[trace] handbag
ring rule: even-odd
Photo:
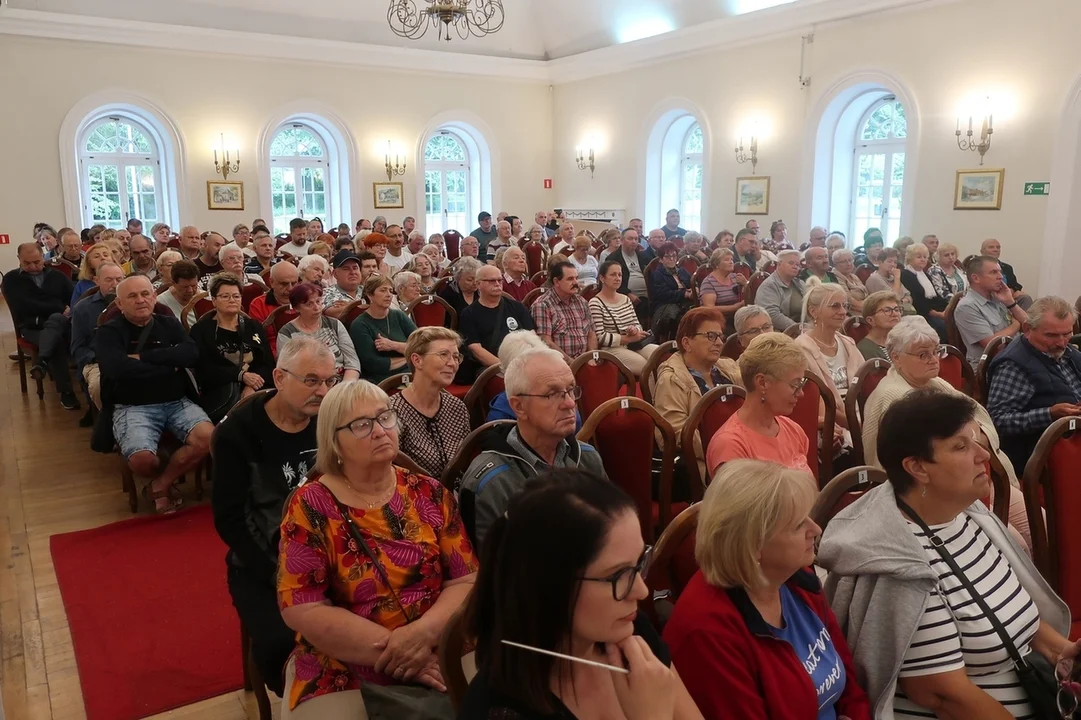
[[[651,331],[642,339],[623,345],[628,349],[634,351],[639,351],[648,345],[656,342]],[[611,320],[614,327],[619,331],[619,325],[607,304],[601,300],[599,303]]]
[[[419,684],[383,686],[368,682],[361,682],[361,691],[368,717],[372,720],[455,720],[456,714],[448,695]],[[407,624],[415,620],[403,604],[392,586],[384,569],[359,531],[347,509],[335,496],[335,502],[351,536],[370,561],[400,610],[406,618]]]
[[[954,559],[946,550],[943,542],[901,497],[896,497],[897,506],[917,524],[927,535],[933,547],[980,609],[1002,641],[1005,649],[1014,665],[1020,681],[1036,717],[1049,719],[1064,716],[1059,713],[1057,701],[1058,686],[1053,665],[1037,652],[1031,651],[1025,659],[1020,655],[1009,633],[968,579]]]
[[[93,451],[105,454],[110,454],[116,449],[116,441],[113,428],[113,422],[115,410],[115,405],[111,402],[107,403],[103,401],[102,406],[96,417],[91,436],[90,446]],[[142,328],[133,354],[139,355],[148,340],[154,325],[154,319],[152,314],[149,322]]]

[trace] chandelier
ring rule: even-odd
[[[504,10],[502,0],[391,0],[387,18],[393,32],[398,36],[410,39],[418,39],[424,36],[429,28],[435,25],[438,34],[445,35],[439,39],[451,40],[451,26],[462,40],[472,35],[480,37],[499,31],[504,23]],[[440,22],[444,28],[439,29]]]

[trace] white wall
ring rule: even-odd
[[[645,143],[654,118],[680,98],[704,112],[713,138],[706,169],[705,230],[741,227],[747,218],[734,215],[735,177],[751,174],[749,165],[737,165],[732,148],[747,118],[764,117],[771,129],[760,145],[758,174],[772,176],[769,219],[784,219],[794,240],[805,240],[811,224],[809,140],[818,126],[813,111],[830,88],[866,69],[897,79],[915,102],[909,117],[918,115],[920,136],[909,157],[918,167],[918,179],[909,202],[915,205],[911,223],[901,231],[916,237],[933,232],[970,253],[987,237],[998,237],[1023,283],[1034,288],[1040,281],[1042,263],[1058,265],[1063,253],[1076,252],[1076,244],[1056,251],[1053,257],[1042,252],[1049,198],[1021,196],[1024,181],[1050,181],[1056,141],[1077,128],[1060,128],[1062,112],[1081,67],[1081,47],[1071,30],[1081,24],[1081,3],[1058,0],[968,0],[907,11],[897,11],[817,28],[808,56],[812,83],[807,90],[799,87],[800,38],[790,37],[688,57],[645,68],[555,87],[553,151],[556,165],[557,206],[625,208],[632,213],[641,211]],[[995,105],[995,134],[984,166],[1007,170],[1001,211],[953,211],[954,171],[978,166],[978,156],[957,149],[954,134],[959,100],[988,94]],[[573,149],[591,135],[601,137],[595,180],[573,166]],[[1056,276],[1046,281],[1044,292],[1060,292],[1071,298],[1081,291],[1081,281]]]
[[[237,223],[271,215],[263,203],[256,157],[258,136],[279,111],[306,97],[333,111],[353,136],[360,177],[352,177],[352,218],[333,218],[333,223],[374,216],[372,182],[386,179],[382,157],[388,138],[410,155],[404,183],[405,209],[384,212],[393,220],[412,214],[424,221],[416,191],[416,151],[420,136],[432,120],[462,110],[490,128],[496,176],[503,178],[494,189],[494,211],[505,209],[525,216],[553,202],[542,186],[543,177],[551,177],[551,93],[544,83],[344,67],[323,62],[275,61],[6,36],[0,38],[0,94],[5,108],[0,114],[0,135],[6,143],[0,160],[0,233],[11,234],[11,246],[0,246],[0,270],[15,266],[15,244],[29,240],[34,222],[82,227],[78,217],[65,217],[61,180],[59,135],[65,116],[84,98],[117,89],[147,98],[170,118],[182,136],[187,185],[181,189],[182,222],[227,232]],[[239,173],[229,179],[245,182],[245,211],[211,211],[206,205],[206,181],[215,179],[212,153],[222,132],[239,146],[242,161]],[[320,48],[313,42],[312,57],[320,57]]]

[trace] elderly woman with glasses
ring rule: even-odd
[[[772,321],[767,310],[759,305],[747,305],[742,307],[735,313],[733,322],[736,335],[739,339],[741,351],[747,347],[753,339],[764,333],[773,332]]]
[[[367,718],[361,685],[410,684],[414,690],[410,694],[426,717],[453,717],[435,650],[445,626],[470,593],[478,563],[452,494],[430,477],[415,475],[393,464],[399,450],[399,420],[384,391],[366,381],[349,381],[335,386],[321,402],[317,428],[316,478],[300,486],[289,499],[282,522],[277,592],[283,621],[298,634],[298,643],[286,667],[286,694],[282,706],[283,720]]]
[[[877,455],[877,446],[882,418],[891,405],[914,390],[925,388],[959,396],[964,394],[939,377],[941,353],[937,332],[920,316],[910,316],[900,320],[889,333],[886,344],[889,359],[892,364],[888,372],[868,398],[863,411],[862,430],[865,462],[870,465],[880,465]],[[1019,534],[1018,538],[1026,550],[1032,546],[1025,502],[1014,467],[1001,447],[998,433],[988,412],[983,406],[976,404],[973,419],[982,435],[981,441],[989,451],[993,452],[1007,474],[1011,485],[1009,523]]]
[[[452,383],[463,357],[460,350],[461,339],[455,331],[440,327],[424,327],[413,332],[407,341],[405,354],[412,369],[411,383],[390,399],[390,407],[398,413],[401,438],[401,450],[434,477],[439,477],[455,455],[461,442],[470,433],[469,414],[464,403],[446,390]]]
[[[901,271],[901,280],[905,288],[910,294],[917,313],[926,319],[929,324],[936,329],[942,342],[946,342],[945,310],[950,300],[950,294],[941,294],[932,279],[930,271],[930,250],[922,243],[914,243],[906,249],[906,265]]]
[[[411,271],[403,270],[396,273],[393,277],[393,282],[396,298],[397,307],[404,313],[408,313],[408,308],[411,303],[421,297],[422,293],[421,279],[419,275]]]
[[[897,324],[902,317],[903,311],[899,300],[896,295],[889,291],[880,291],[870,294],[863,303],[863,317],[864,323],[869,329],[867,335],[857,343],[857,348],[865,360],[878,359],[889,360],[886,348],[887,335]]]
[[[820,378],[832,390],[837,408],[844,408],[844,398],[864,359],[853,340],[840,332],[849,308],[844,288],[836,284],[824,283],[810,288],[804,297],[803,324],[809,327],[795,342],[804,352],[808,361],[808,369]],[[848,428],[844,412],[838,412],[836,421],[839,428]]]
[[[809,516],[817,494],[803,472],[768,462],[747,459],[733,461],[718,472],[706,490],[699,511],[694,553],[699,569],[679,597],[663,633],[673,659],[697,707],[709,718],[776,718],[872,720],[867,695],[859,685],[850,649],[813,568],[817,540],[822,531]]]
[[[886,248],[881,251],[878,265],[875,272],[870,275],[865,284],[869,293],[886,291],[891,292],[898,297],[904,310],[904,314],[915,314],[911,293],[902,283],[898,265],[901,257],[899,251],[894,248]]]
[[[445,285],[438,294],[451,305],[460,317],[463,310],[474,302],[477,297],[477,289],[476,272],[484,265],[474,257],[463,256],[456,261],[451,269],[453,280]]]
[[[734,271],[734,252],[729,248],[719,248],[711,253],[708,260],[711,271],[700,283],[698,291],[700,304],[705,307],[716,307],[726,315],[726,319],[731,319],[734,313],[743,307],[742,292],[748,281],[742,274]]]
[[[692,294],[690,274],[678,264],[679,247],[669,241],[660,246],[659,255],[661,262],[660,267],[654,269],[648,279],[650,288],[652,307],[652,329],[657,338],[663,341],[672,337],[680,321],[680,317],[692,306]]]
[[[861,314],[863,310],[863,303],[868,295],[868,291],[865,285],[855,273],[855,263],[853,251],[843,248],[833,251],[831,258],[834,268],[834,275],[837,281],[847,292],[851,314]]]
[[[739,364],[742,380],[747,391],[747,400],[710,440],[707,448],[706,465],[711,476],[725,463],[737,459],[761,459],[803,472],[810,487],[817,492],[817,486],[808,463],[810,441],[802,428],[786,416],[793,412],[806,382],[805,374],[807,363],[803,353],[790,337],[773,332],[756,337],[740,357]]]
[[[324,315],[323,300],[323,288],[307,281],[296,285],[289,293],[290,306],[298,313],[298,317],[285,325],[278,333],[281,343],[286,342],[295,335],[305,335],[317,338],[325,344],[334,354],[336,371],[344,380],[354,380],[360,377],[361,367],[357,351],[348,331],[340,320]]]

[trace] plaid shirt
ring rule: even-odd
[[[1014,362],[1006,361],[997,367],[992,377],[988,393],[987,408],[1000,435],[1009,436],[1029,434],[1041,432],[1053,422],[1049,407],[1033,408],[1028,406],[1035,393],[1035,388],[1023,368]],[[1081,399],[1081,378],[1065,355],[1059,360],[1044,354],[1045,358],[1051,363],[1058,374],[1069,386],[1077,399]],[[1014,342],[1024,342],[1023,338]]]
[[[588,337],[594,330],[587,302],[578,294],[571,296],[565,301],[561,300],[555,290],[549,290],[541,295],[534,303],[531,309],[536,326],[536,333],[540,336],[550,336],[555,344],[569,356],[575,358],[588,350]]]
[[[324,309],[328,308],[337,302],[342,301],[349,303],[363,298],[361,288],[357,288],[355,297],[351,297],[342,289],[336,285],[332,285],[325,290],[323,298],[323,305]]]

